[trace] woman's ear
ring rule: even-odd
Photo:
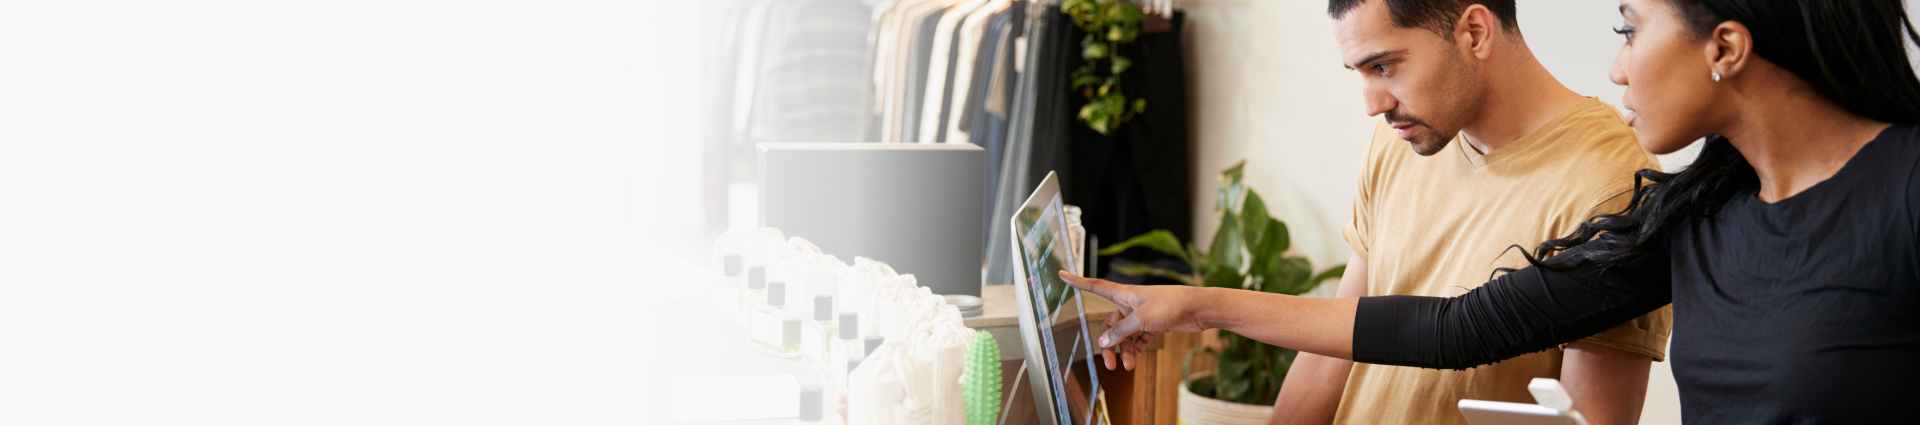
[[[1733,21],[1725,21],[1716,26],[1709,35],[1705,48],[1705,55],[1712,72],[1720,78],[1732,78],[1742,72],[1752,54],[1752,40],[1750,31],[1743,24]]]

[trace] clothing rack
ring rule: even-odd
[[[1124,146],[1141,137],[1184,132],[1184,120],[1175,128],[1148,122],[1130,122],[1111,137],[1087,134],[1071,112],[1085,100],[1071,95],[1064,78],[1070,64],[1078,64],[1077,28],[1058,11],[1062,0],[729,0],[729,21],[707,73],[722,81],[709,85],[710,106],[706,173],[708,208],[725,221],[729,186],[757,181],[754,145],[764,142],[969,143],[985,149],[982,250],[985,260],[984,284],[1011,283],[1008,218],[1046,171],[1061,171],[1068,202],[1107,203],[1130,212],[1087,204],[1093,231],[1104,240],[1123,240],[1141,226],[1161,226],[1186,233],[1185,214],[1165,223],[1101,227],[1099,220],[1134,220],[1153,215],[1138,209],[1139,187],[1107,194],[1075,189],[1096,187],[1091,182],[1140,180],[1124,174],[1074,175],[1066,161],[1077,157],[1099,158],[1085,169],[1124,168],[1125,153],[1101,152],[1088,146]],[[1158,83],[1144,79],[1153,60],[1179,60],[1176,43],[1172,52],[1137,60],[1129,73],[1128,94]],[[1183,115],[1184,94],[1151,101],[1147,114]],[[1174,0],[1128,0],[1157,15],[1174,16]],[[1185,170],[1185,148],[1163,159]],[[1185,185],[1168,196],[1185,197]],[[1184,210],[1188,199],[1170,203]],[[1186,181],[1185,175],[1165,179]]]

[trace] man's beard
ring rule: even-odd
[[[1458,135],[1458,130],[1454,131],[1449,134],[1442,134],[1439,129],[1428,124],[1423,120],[1403,114],[1396,110],[1392,110],[1385,113],[1387,121],[1394,123],[1410,123],[1423,127],[1427,131],[1415,131],[1408,140],[1416,153],[1422,156],[1430,156],[1439,152],[1449,145],[1450,141]]]
[[[1430,157],[1444,149],[1458,136],[1465,124],[1476,119],[1485,102],[1484,91],[1475,89],[1473,84],[1480,80],[1478,73],[1468,65],[1459,54],[1451,55],[1450,64],[1455,71],[1441,80],[1449,83],[1442,93],[1443,104],[1429,112],[1438,111],[1442,121],[1440,126],[1432,125],[1426,120],[1395,109],[1385,113],[1386,119],[1393,123],[1413,123],[1427,131],[1415,131],[1408,140],[1417,154]]]

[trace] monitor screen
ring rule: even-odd
[[[1022,308],[1029,308],[1035,325],[1029,332],[1036,332],[1042,350],[1027,350],[1042,357],[1050,397],[1036,397],[1037,401],[1050,399],[1056,423],[1062,425],[1094,425],[1103,423],[1097,403],[1100,391],[1096,367],[1097,352],[1084,313],[1084,304],[1078,290],[1066,284],[1057,274],[1061,270],[1083,273],[1069,238],[1063,206],[1053,175],[1049,175],[1032,199],[1018,211],[1013,219],[1020,263],[1024,266],[1025,282],[1020,289],[1028,291],[1026,299],[1032,301]],[[1036,375],[1036,384],[1042,380]]]

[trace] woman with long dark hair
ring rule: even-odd
[[[1668,153],[1707,137],[1697,162],[1675,174],[1642,170],[1631,207],[1619,214],[1598,216],[1565,238],[1542,243],[1531,255],[1533,267],[1501,274],[1480,288],[1454,298],[1396,296],[1337,299],[1312,299],[1242,291],[1180,287],[1132,287],[1068,276],[1070,283],[1113,300],[1122,308],[1099,343],[1128,361],[1141,344],[1166,331],[1222,328],[1277,345],[1369,363],[1457,369],[1486,364],[1581,339],[1670,303],[1674,305],[1673,369],[1688,423],[1914,422],[1904,405],[1920,398],[1920,140],[1920,87],[1905,49],[1906,40],[1920,42],[1899,0],[1622,0],[1624,43],[1609,76],[1628,88],[1623,103],[1648,152]]]

